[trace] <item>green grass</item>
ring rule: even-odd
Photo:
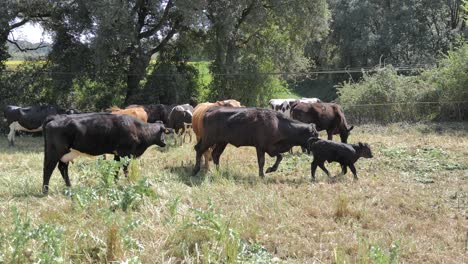
[[[360,181],[354,183],[350,172],[333,184],[328,183],[325,174],[319,170],[316,184],[310,184],[310,157],[298,154],[299,148],[291,155],[286,155],[277,172],[268,174],[263,181],[257,175],[257,163],[254,149],[228,147],[221,158],[221,168],[195,177],[191,176],[194,160],[193,143],[164,149],[152,147],[135,163],[131,164],[131,179],[120,178],[115,184],[109,172],[116,168],[113,162],[87,158],[77,159],[70,167],[70,175],[73,187],[68,191],[59,173],[55,171],[52,177],[50,194],[45,197],[41,195],[43,151],[42,137],[18,136],[16,148],[8,148],[5,135],[0,139],[0,262],[37,262],[47,256],[50,262],[98,263],[109,261],[136,263],[227,262],[269,263],[273,262],[294,263],[397,263],[465,263],[466,259],[468,188],[468,132],[466,123],[440,124],[444,129],[433,129],[434,125],[357,126],[350,138],[351,142],[361,141],[370,143],[375,158],[359,160],[356,165]],[[341,168],[336,164],[325,164],[333,174],[338,174]],[[266,167],[274,164],[274,159],[268,157]]]

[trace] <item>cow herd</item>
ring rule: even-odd
[[[371,158],[372,154],[368,144],[347,144],[348,137],[353,127],[349,127],[340,106],[334,103],[325,103],[316,98],[304,98],[300,99],[273,99],[269,101],[270,109],[244,107],[234,99],[199,104],[194,108],[190,104],[176,105],[155,104],[151,105],[131,105],[123,109],[113,107],[106,112],[94,113],[80,113],[73,109],[65,110],[55,106],[33,106],[29,107],[7,106],[4,110],[4,115],[10,129],[8,140],[10,146],[14,145],[16,131],[43,131],[44,145],[43,192],[47,194],[51,175],[57,166],[67,186],[71,186],[68,171],[69,162],[81,154],[92,155],[113,154],[115,160],[125,157],[139,157],[152,145],[166,147],[165,135],[173,134],[183,142],[188,134],[192,141],[191,129],[196,135],[194,176],[200,171],[202,156],[205,160],[205,168],[207,170],[211,159],[218,169],[221,156],[228,144],[238,147],[249,146],[256,148],[259,176],[263,178],[265,173],[276,171],[282,159],[282,153],[288,152],[295,146],[300,146],[304,152],[312,153],[314,157],[311,166],[312,181],[315,181],[315,172],[318,165],[332,179],[323,162],[340,162],[344,175],[349,167],[356,180],[357,176],[354,164],[360,157]],[[264,171],[265,153],[276,158],[275,164]],[[322,130],[327,130],[328,140],[320,140],[317,133]],[[334,134],[340,134],[341,142],[331,141]],[[127,174],[127,169],[124,165],[124,173]]]

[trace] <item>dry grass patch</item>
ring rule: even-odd
[[[357,126],[350,138],[351,142],[361,141],[370,143],[375,159],[364,159],[357,162],[359,181],[353,182],[350,172],[333,184],[328,184],[326,175],[319,171],[315,185],[310,183],[310,157],[300,154],[286,155],[278,171],[267,175],[264,181],[257,176],[257,163],[254,149],[228,147],[221,158],[221,169],[191,176],[195,155],[192,144],[164,149],[153,147],[137,162],[131,163],[131,179],[120,178],[116,185],[110,175],[105,173],[112,165],[110,161],[98,161],[86,158],[80,159],[70,166],[70,175],[73,187],[67,191],[58,170],[52,174],[50,196],[41,196],[43,150],[42,138],[18,137],[16,148],[8,148],[5,136],[0,139],[0,262],[37,262],[46,255],[56,257],[55,262],[93,263],[110,261],[136,263],[224,262],[347,263],[388,263],[395,262],[418,263],[466,263],[467,220],[468,136],[466,123],[449,124],[370,126]],[[336,164],[328,164],[331,174],[338,174],[341,168]],[[22,236],[18,230],[31,231],[35,236]],[[274,158],[267,159],[266,167],[274,164]],[[44,247],[47,243],[55,247]]]

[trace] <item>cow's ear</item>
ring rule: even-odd
[[[358,143],[360,147],[363,147],[365,145],[361,142]]]
[[[352,127],[348,128],[348,132],[350,132],[354,127],[355,126],[350,126]]]

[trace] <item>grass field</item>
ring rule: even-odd
[[[368,142],[373,147],[374,158],[359,160],[356,165],[360,179],[355,183],[349,173],[332,184],[327,182],[325,174],[319,170],[317,183],[310,184],[310,157],[298,154],[286,155],[277,173],[267,174],[263,181],[257,175],[257,164],[254,148],[228,148],[221,158],[221,168],[196,177],[190,176],[194,161],[193,144],[163,149],[151,147],[138,162],[130,162],[131,170],[128,180],[123,177],[115,184],[111,177],[115,167],[114,162],[85,158],[77,159],[70,167],[72,188],[67,190],[59,173],[55,171],[52,177],[50,195],[41,196],[43,150],[42,137],[17,137],[17,147],[8,149],[5,136],[0,138],[0,263],[60,263],[99,263],[109,261],[132,263],[202,263],[237,262],[260,263],[282,262],[287,263],[467,263],[468,215],[468,123],[463,123],[422,125],[396,124],[388,126],[360,126],[355,128],[349,140]],[[339,165],[327,164],[332,174],[339,174]],[[271,165],[275,159],[267,159],[267,165]]]

